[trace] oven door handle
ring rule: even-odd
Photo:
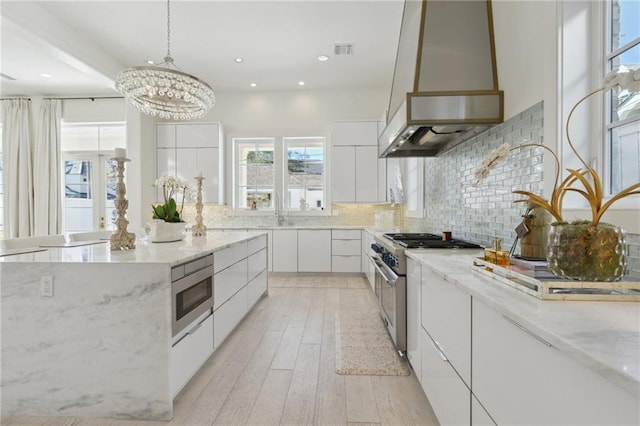
[[[383,263],[378,258],[373,256],[369,256],[373,262],[376,269],[384,278],[386,282],[390,285],[395,286],[397,280],[398,280],[399,276],[392,271]]]

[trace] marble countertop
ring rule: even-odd
[[[406,251],[407,256],[429,267],[438,274],[499,312],[506,315],[546,340],[554,346],[586,367],[609,379],[628,392],[640,399],[640,303],[628,302],[607,302],[557,301],[541,300],[504,285],[496,281],[472,271],[472,258],[482,254],[480,250],[431,250],[418,249]]]
[[[279,225],[281,226],[273,225],[258,225],[254,226],[243,226],[221,227],[212,227],[207,229],[214,230],[276,230],[280,229],[285,230],[295,230],[300,229],[307,230],[316,230],[314,229],[323,230],[337,229],[356,230],[361,230],[366,228],[365,226],[357,225]]]
[[[183,241],[163,243],[154,243],[141,239],[136,240],[136,249],[121,251],[111,251],[109,242],[73,247],[54,248],[50,247],[43,251],[0,257],[0,263],[38,262],[59,263],[160,263],[172,266],[192,260],[242,241],[251,239],[266,234],[265,230],[257,230],[253,231],[244,231],[208,232],[207,236],[194,238],[189,235]]]

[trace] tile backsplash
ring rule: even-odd
[[[511,192],[517,189],[529,191],[543,196],[543,149],[535,147],[512,151],[509,156],[499,163],[478,186],[473,185],[475,171],[494,149],[505,142],[513,147],[529,142],[543,142],[543,103],[540,102],[505,122],[492,128],[457,146],[439,157],[425,159],[425,215],[424,219],[404,218],[406,228],[438,233],[444,230],[452,230],[455,237],[468,240],[488,247],[494,237],[502,238],[503,246],[508,249],[516,238],[515,227],[521,222],[527,203],[512,203],[521,197]],[[629,245],[629,268],[633,275],[640,275],[640,234],[626,234]]]

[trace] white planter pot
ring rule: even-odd
[[[150,231],[149,238],[151,242],[170,242],[183,240],[186,236],[186,222],[167,222],[160,220],[154,220],[149,223],[150,227]]]

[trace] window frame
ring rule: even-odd
[[[278,196],[280,207],[279,211],[291,215],[330,215],[330,207],[328,202],[330,198],[328,185],[329,179],[329,161],[328,138],[324,136],[242,136],[231,136],[231,161],[232,169],[230,173],[231,178],[231,192],[232,196],[230,213],[234,215],[273,215],[276,207],[263,208],[255,210],[240,207],[239,196],[239,143],[250,140],[272,140],[274,145],[274,164],[275,174],[274,189]],[[287,152],[284,140],[294,140],[309,139],[322,140],[324,153],[324,191],[323,210],[307,210],[303,211],[298,208],[287,208],[287,200],[282,198],[287,194],[286,180],[288,171]]]
[[[326,137],[318,136],[307,136],[303,137],[282,137],[283,157],[283,164],[282,171],[283,175],[282,184],[282,189],[281,193],[284,194],[283,203],[283,210],[291,212],[298,212],[306,214],[314,214],[327,210],[327,204],[328,180],[327,141]],[[299,143],[299,141],[319,142],[322,144],[323,160],[323,172],[322,179],[323,191],[320,209],[309,206],[305,211],[299,208],[287,208],[289,195],[289,186],[288,181],[289,173],[288,162],[289,140],[293,143]],[[305,184],[305,194],[307,191]]]

